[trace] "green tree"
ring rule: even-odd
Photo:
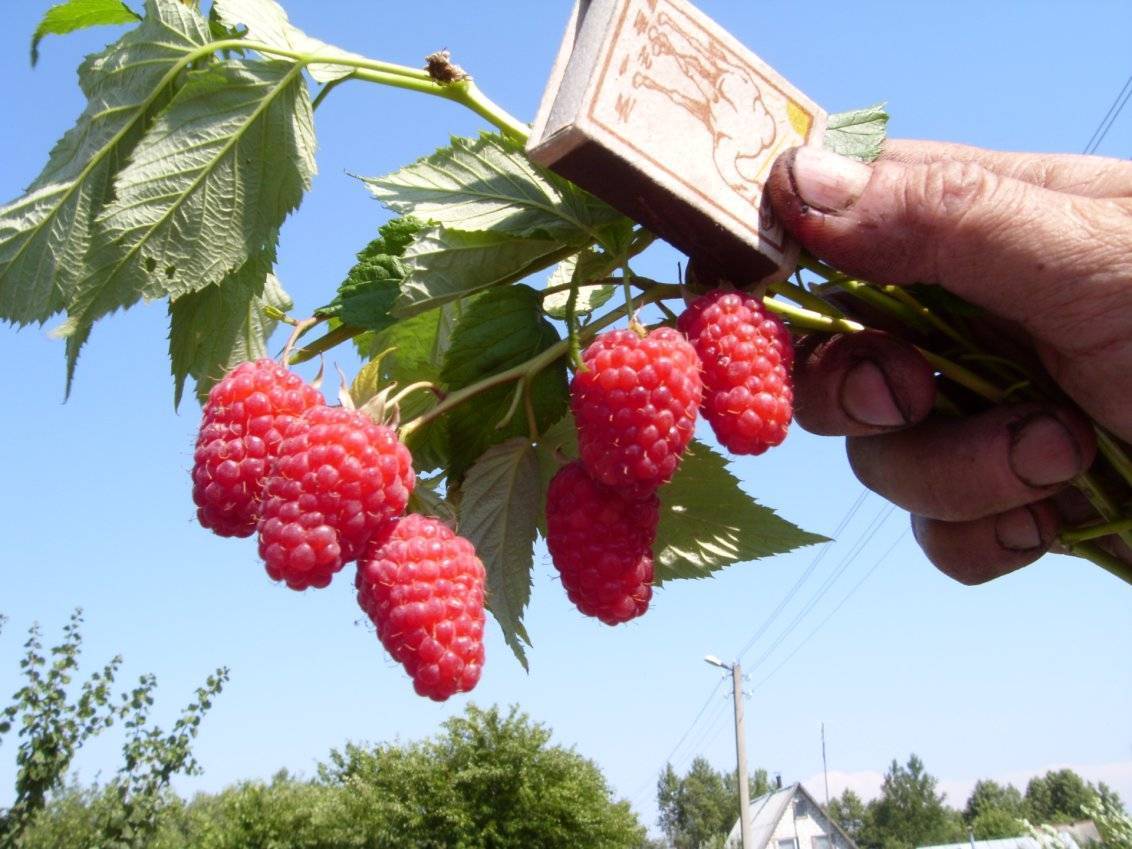
[[[673,849],[701,849],[720,845],[738,816],[738,798],[733,789],[735,781],[729,782],[724,774],[715,770],[705,758],[696,757],[683,777],[678,776],[668,763],[658,782],[659,824]]]
[[[906,766],[901,766],[894,759],[885,775],[880,797],[870,803],[867,820],[862,836],[863,845],[877,849],[912,849],[917,846],[957,841],[965,837],[959,815],[944,804],[945,795],[937,792],[937,779],[926,772],[922,760],[912,753]]]
[[[846,788],[839,797],[836,797],[830,801],[827,812],[828,816],[842,828],[855,843],[861,844],[868,816],[867,808],[861,799],[853,790]]]
[[[1098,798],[1084,807],[1084,813],[1094,821],[1101,835],[1103,849],[1132,849],[1132,818],[1124,808],[1115,792],[1102,783],[1099,787]]]
[[[1026,827],[1023,821],[1002,809],[990,808],[979,813],[968,824],[971,832],[977,840],[984,840],[1022,836],[1026,834]]]
[[[964,823],[978,839],[992,839],[1024,835],[1026,831],[1023,821],[1026,814],[1023,797],[1019,790],[1012,785],[1003,785],[991,780],[979,780],[969,796],[962,814]]]
[[[15,798],[10,808],[0,811],[0,848],[27,845],[22,836],[43,816],[53,793],[61,799],[48,818],[52,826],[94,818],[100,845],[122,847],[146,845],[156,830],[161,810],[170,803],[169,782],[174,775],[195,773],[199,769],[191,753],[191,742],[212,702],[227,680],[227,669],[218,669],[197,692],[197,696],[168,733],[148,724],[148,712],[154,701],[155,676],[143,675],[132,690],[115,698],[111,690],[122,658],[117,656],[83,682],[75,694],[71,685],[81,655],[81,611],[73,612],[59,645],[44,651],[38,626],[31,627],[22,662],[24,685],[15,693],[12,703],[0,713],[0,740],[16,725],[21,741],[16,754]],[[116,722],[121,721],[126,730],[122,767],[107,786],[86,791],[62,786],[74,756],[84,743]],[[54,830],[66,834],[66,827]]]
[[[702,849],[721,845],[738,818],[739,808],[739,793],[736,773],[732,771],[716,771],[705,758],[696,757],[683,777],[678,776],[669,763],[658,778],[657,797],[659,812],[659,823],[670,845],[676,849]],[[771,789],[766,769],[757,769],[749,779],[749,791],[752,799]]]
[[[375,849],[417,847],[460,847],[464,849],[517,849],[529,847],[576,846],[616,849],[641,846],[645,834],[626,801],[613,801],[611,791],[597,766],[572,750],[550,744],[551,732],[513,707],[505,714],[494,707],[484,710],[471,704],[463,716],[447,720],[437,738],[420,743],[369,748],[352,745],[331,753],[329,761],[319,769],[322,784],[347,790],[343,795],[346,819],[358,825],[361,844]]]
[[[1086,806],[1098,799],[1098,791],[1070,768],[1047,772],[1044,776],[1031,779],[1027,786],[1025,794],[1025,809],[1027,818],[1034,823],[1066,823],[1084,818]]]

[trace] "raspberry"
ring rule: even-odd
[[[571,406],[578,430],[581,458],[593,478],[634,498],[645,498],[673,476],[682,454],[692,436],[702,393],[699,361],[694,349],[677,330],[659,327],[643,339],[630,330],[616,330],[597,337],[582,355],[586,369],[577,371],[571,384]]]
[[[470,691],[479,680],[484,660],[483,634],[484,624],[485,570],[471,543],[436,519],[411,513],[393,524],[371,541],[357,571],[358,603],[374,623],[382,644],[412,677],[416,693],[441,702],[456,693]]]
[[[240,364],[214,386],[205,405],[194,455],[193,496],[200,525],[223,537],[249,537],[256,529],[264,480],[288,426],[307,409],[325,404],[321,393],[297,376],[269,358]]]
[[[590,478],[581,462],[575,461],[558,471],[549,486],[547,498],[547,545],[571,601],[585,614],[612,625],[633,619],[646,611],[652,594],[653,564],[652,551],[659,515],[659,503],[655,494],[644,500],[632,500]]]
[[[362,412],[338,407],[314,407],[292,423],[280,447],[274,470],[266,480],[262,515],[259,525],[259,550],[270,576],[294,589],[326,586],[334,573],[359,556],[370,538],[386,523],[402,514],[415,481],[409,452],[390,428],[375,423]]]
[[[702,410],[722,445],[735,454],[760,454],[784,440],[792,415],[793,394],[791,373],[794,353],[788,329],[778,317],[766,310],[759,299],[741,292],[718,290],[696,299],[678,319],[677,327],[686,333],[701,359],[704,390]]]

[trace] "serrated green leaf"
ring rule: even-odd
[[[599,286],[583,285],[588,282],[605,278],[615,269],[618,261],[604,252],[589,247],[581,252],[560,262],[555,268],[546,284],[548,289],[569,283],[579,286],[574,315],[583,316],[600,307],[611,298],[616,288],[613,284]],[[547,295],[543,300],[543,310],[553,318],[566,319],[566,307],[570,293],[569,289]]]
[[[682,578],[703,578],[730,565],[788,552],[799,547],[826,541],[824,537],[804,531],[757,502],[742,489],[723,456],[694,439],[671,482],[660,490],[661,512],[654,549],[655,583]]]
[[[526,438],[518,437],[490,447],[470,469],[462,487],[459,516],[461,534],[472,542],[487,571],[487,606],[501,626],[505,639],[526,670],[528,666],[523,645],[532,645],[522,621],[523,612],[529,600],[539,496],[539,472],[534,449]]]
[[[207,24],[195,10],[177,0],[146,0],[144,21],[105,50],[86,59],[79,68],[79,83],[89,102],[76,123],[52,149],[47,165],[22,197],[0,209],[0,319],[20,325],[44,321],[71,304],[79,281],[88,274],[86,258],[90,249],[95,217],[111,195],[113,178],[156,113],[167,103],[182,67],[196,49],[210,41]]]
[[[263,308],[270,307],[286,312],[293,304],[274,274],[270,273],[271,261],[269,257],[253,259],[223,281],[177,299],[170,304],[170,356],[175,385],[175,406],[180,403],[186,376],[195,378],[197,399],[205,398],[212,385],[238,363],[268,356],[267,342],[279,323],[267,317]]]
[[[214,0],[213,8],[221,22],[231,28],[242,27],[246,29],[246,37],[251,41],[317,56],[328,60],[343,59],[365,61],[365,57],[341,49],[309,36],[291,24],[284,9],[273,0]],[[345,77],[355,69],[350,66],[333,64],[328,61],[312,63],[308,67],[311,76],[321,84]]]
[[[348,325],[369,330],[380,330],[396,322],[390,310],[399,294],[405,270],[399,258],[423,225],[412,217],[392,220],[379,228],[379,235],[357,254],[357,264],[351,268],[332,302],[316,310],[313,315],[322,318],[335,318]]]
[[[427,480],[418,479],[416,485],[410,496],[407,508],[407,512],[420,514],[435,517],[454,530],[458,530],[458,513],[455,506],[444,497],[438,490],[440,479],[435,478]]]
[[[441,380],[451,393],[488,377],[521,365],[559,342],[558,331],[541,315],[539,294],[529,287],[520,285],[486,292],[467,305],[453,334],[441,373]],[[444,417],[448,428],[448,479],[459,482],[473,461],[491,445],[528,432],[529,426],[524,401],[515,401],[516,392],[524,391],[520,381],[515,380],[480,392],[455,408]],[[560,419],[569,405],[565,358],[559,358],[538,373],[529,383],[530,400],[536,424],[540,432]]]
[[[382,178],[362,178],[377,199],[400,214],[410,214],[451,229],[473,232],[488,231],[583,244],[594,239],[596,227],[623,218],[619,213],[558,176],[533,164],[526,156],[520,144],[495,133],[485,133],[474,139],[454,137],[450,146]]]
[[[561,419],[541,434],[536,450],[539,467],[540,485],[538,528],[543,537],[547,536],[545,510],[545,496],[552,478],[565,463],[578,458],[579,454],[577,439],[576,424],[572,414],[568,412]]]
[[[421,232],[405,252],[403,259],[406,275],[393,311],[396,316],[408,317],[448,302],[489,289],[513,283],[562,259],[578,249],[550,239],[517,238],[498,232],[466,232],[434,226]]]
[[[314,136],[309,99],[299,64],[226,61],[194,72],[135,148],[128,164],[114,179],[114,199],[100,215],[87,275],[78,281],[61,334],[67,336],[68,376],[96,319],[143,298],[176,298],[218,282],[271,243],[288,213],[297,207],[314,174]]]
[[[381,360],[376,375],[367,378],[384,385],[394,382],[401,386],[425,380],[444,389],[440,374],[442,364],[450,342],[452,330],[460,314],[459,301],[399,322],[378,333],[365,333],[358,337],[358,349],[363,356],[372,358],[388,351]],[[415,469],[426,472],[447,466],[447,423],[441,417],[412,432],[406,443],[413,455]],[[425,392],[413,392],[400,405],[401,421],[407,421],[417,417],[435,405],[436,399]]]
[[[36,65],[39,56],[38,47],[43,37],[50,34],[63,35],[82,29],[102,25],[115,25],[139,22],[141,18],[120,0],[68,0],[48,9],[35,31],[31,43],[31,65]]]
[[[881,103],[862,109],[832,114],[828,116],[826,130],[823,143],[825,148],[840,154],[868,162],[875,160],[882,152],[889,116],[885,108],[885,104]]]

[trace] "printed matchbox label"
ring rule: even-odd
[[[658,233],[684,250],[712,242],[720,228],[780,269],[795,262],[796,248],[786,238],[765,197],[764,186],[775,157],[791,147],[821,141],[826,113],[706,15],[684,0],[582,0],[576,9],[531,142],[532,157],[564,173],[616,206],[634,205],[630,193],[609,184],[609,155],[639,175],[632,188],[638,220],[652,228],[667,221],[649,221],[648,210],[666,197],[685,212],[676,214],[669,233]],[[600,175],[588,181],[581,159],[591,159]],[[641,177],[661,191],[644,189]]]

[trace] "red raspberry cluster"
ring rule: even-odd
[[[204,409],[195,451],[192,474],[193,496],[201,525],[221,536],[248,537],[257,529],[263,484],[290,424],[309,409],[324,404],[323,395],[298,376],[269,358],[240,364],[213,387]]]
[[[643,336],[629,329],[599,335],[582,355],[582,364],[571,384],[571,405],[578,431],[581,460],[563,467],[552,480],[547,494],[547,544],[569,597],[583,613],[615,625],[645,613],[651,596],[654,543],[659,514],[658,489],[671,479],[693,434],[698,410],[704,413],[721,443],[734,453],[757,454],[783,441],[792,413],[792,344],[786,326],[753,296],[719,289],[694,301],[677,321],[677,329],[662,327]]]
[[[612,625],[627,621],[644,613],[651,599],[653,574],[652,547],[659,515],[659,502],[655,493],[643,500],[633,500],[591,478],[579,460],[561,468],[552,480],[547,495],[547,544],[570,600],[585,614]]]
[[[383,644],[408,671],[418,693],[439,700],[475,687],[483,665],[484,569],[471,544],[434,519],[413,515],[402,518],[415,481],[411,455],[392,429],[353,409],[327,406],[318,390],[270,359],[239,365],[213,388],[204,412],[193,465],[193,495],[201,524],[222,536],[249,536],[258,530],[260,554],[271,577],[296,590],[325,587],[346,563],[360,559],[357,581],[359,603],[376,625]]]
[[[335,572],[360,556],[366,543],[383,525],[404,513],[415,479],[408,449],[400,443],[392,429],[373,421],[360,411],[322,406],[309,411],[293,424],[280,448],[274,470],[267,480],[259,531],[259,550],[270,576],[295,589],[326,586]]]
[[[437,519],[411,514],[394,523],[371,541],[357,569],[358,604],[373,622],[383,646],[411,675],[416,693],[441,702],[456,693],[470,691],[479,680],[484,659],[483,635],[484,627],[485,570],[471,543],[458,535]]]
[[[718,290],[697,298],[678,319],[677,327],[686,334],[700,357],[704,387],[703,412],[721,444],[735,454],[756,455],[784,441],[791,418],[793,398],[791,376],[793,349],[788,329],[778,317],[767,310],[759,299],[742,292]]]

